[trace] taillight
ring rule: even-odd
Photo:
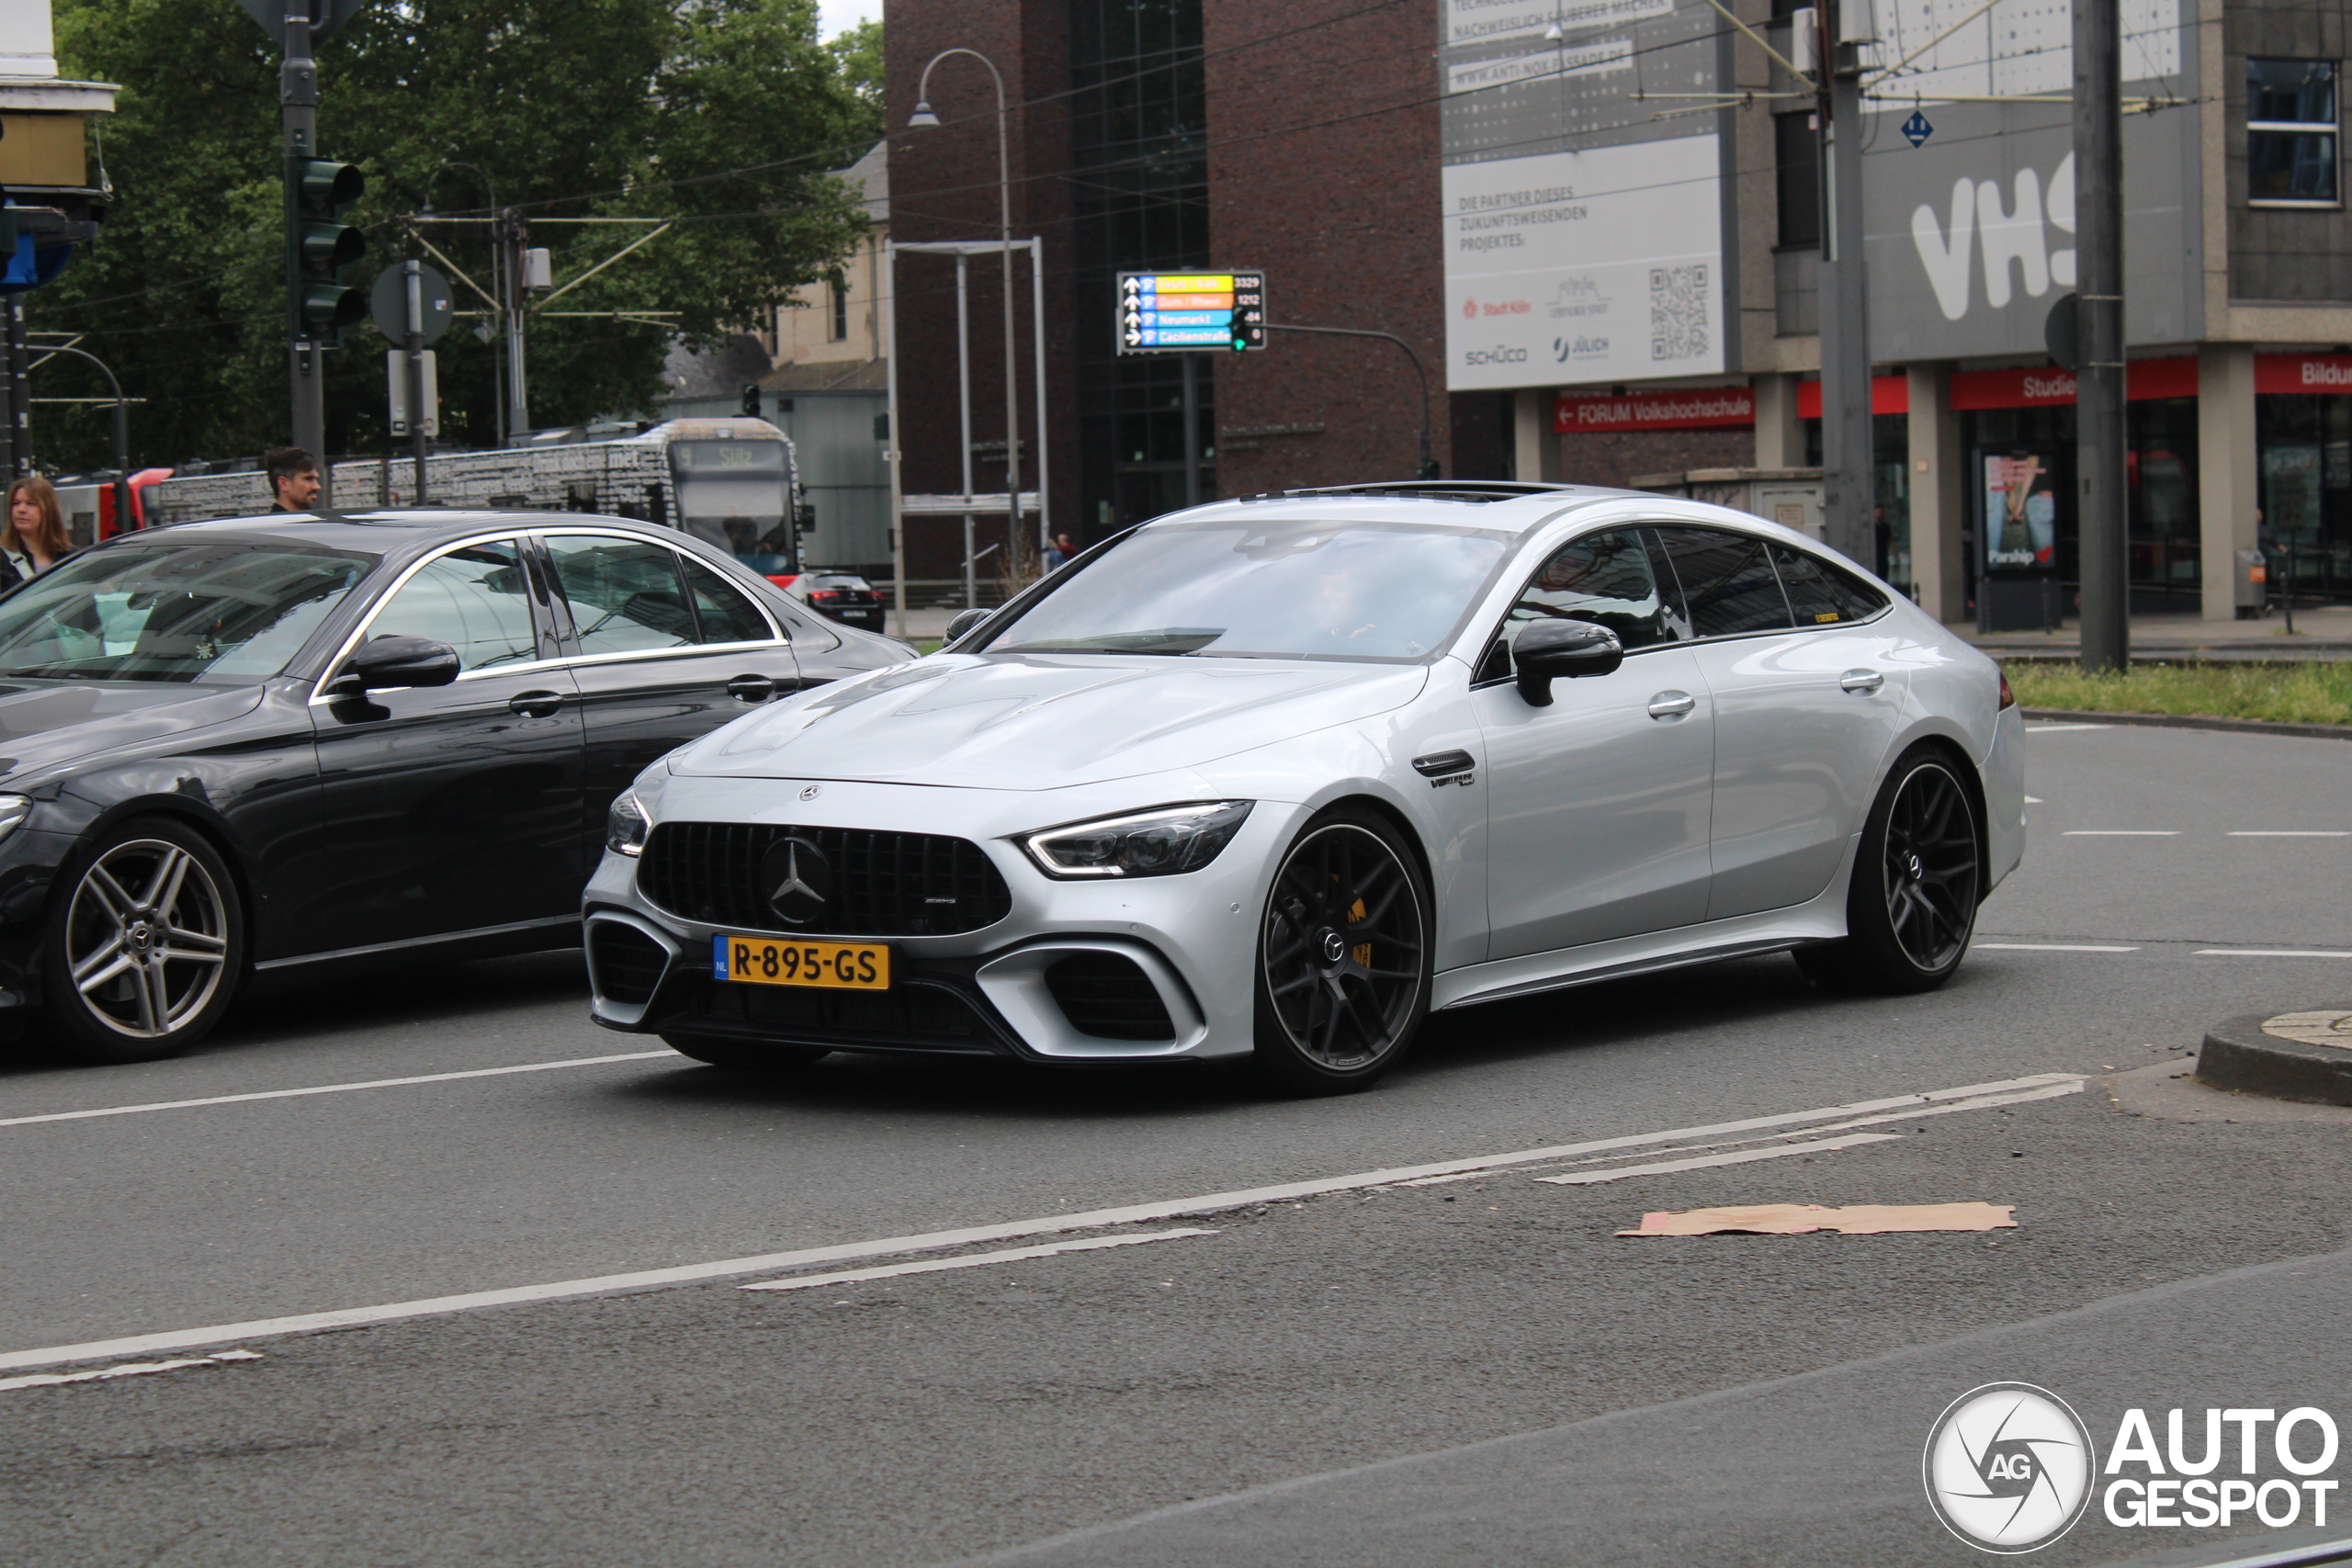
[[[836,591],[811,591],[808,596],[811,601],[831,600],[841,596]]]
[[[2006,710],[2016,705],[2016,697],[2004,671],[1999,678],[1998,710]]]

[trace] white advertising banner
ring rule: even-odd
[[[1449,390],[1465,390],[1644,379],[1718,373],[1724,367],[1719,141],[1713,133],[1582,151],[1450,165],[1442,170],[1445,221]]]
[[[1621,26],[1673,13],[1677,0],[1444,0],[1442,26],[1442,43],[1450,46],[1465,46],[1509,39],[1543,38],[1555,27],[1564,35],[1599,28]]]

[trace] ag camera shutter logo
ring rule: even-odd
[[[2031,1384],[2001,1382],[1973,1389],[1949,1405],[1932,1427],[1923,1454],[1923,1478],[1928,1499],[1939,1520],[1964,1542],[1993,1554],[2020,1554],[2037,1551],[2064,1535],[2086,1511],[2097,1470],[2097,1458],[2086,1428],[2074,1411],[2053,1393]]]

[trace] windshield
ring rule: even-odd
[[[684,529],[741,558],[790,554],[786,451],[784,442],[771,439],[702,439],[674,441],[668,448],[680,520]]]
[[[1408,660],[1424,657],[1447,645],[1503,560],[1514,535],[1455,527],[1288,520],[1258,525],[1224,521],[1146,527],[1070,577],[988,642],[989,651]]]
[[[371,556],[272,541],[217,542],[112,547],[71,558],[0,602],[0,676],[219,683],[252,682],[279,672],[350,588],[377,563]]]

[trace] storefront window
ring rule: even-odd
[[[2270,558],[2274,592],[2282,589],[2290,570],[2298,597],[2352,595],[2352,399],[2338,395],[2263,395],[2256,400],[2261,479],[2261,545]]]

